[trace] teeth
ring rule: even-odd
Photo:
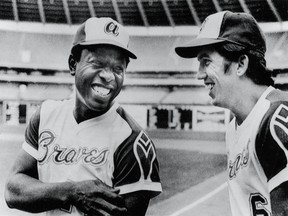
[[[210,91],[214,86],[214,84],[210,84],[212,83],[206,85],[206,86]]]
[[[93,88],[97,93],[98,94],[102,96],[106,96],[110,93],[110,89],[105,88],[103,87],[97,86],[93,86]]]

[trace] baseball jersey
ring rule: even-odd
[[[269,86],[262,95],[243,123],[239,127],[234,118],[230,123],[227,131],[226,138],[228,161],[228,182],[231,208],[233,216],[267,216],[271,215],[271,207],[270,192],[278,186],[288,180],[288,169],[287,165],[288,153],[288,126],[287,122],[288,116],[288,94],[275,89]]]
[[[25,134],[25,141],[23,144],[23,149],[37,160],[39,180],[48,183],[53,182],[76,181],[89,180],[97,178],[101,180],[106,184],[120,189],[120,194],[124,194],[141,190],[151,191],[151,197],[156,195],[162,191],[159,175],[159,167],[154,144],[141,128],[125,111],[116,101],[111,108],[103,115],[82,122],[78,124],[73,116],[74,100],[55,101],[49,100],[43,103],[40,110],[31,119]],[[84,215],[79,210],[72,206],[70,208],[48,211],[46,215]]]

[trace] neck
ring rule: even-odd
[[[252,110],[263,93],[267,88],[267,86],[252,85],[247,88],[240,88],[244,90],[242,90],[238,91],[238,96],[235,96],[236,100],[233,107],[230,109],[235,115],[238,126],[239,124],[240,126],[247,117]]]
[[[73,113],[75,119],[78,124],[82,122],[93,118],[98,117],[104,114],[111,108],[112,104],[111,105],[109,108],[104,110],[98,111],[90,109],[86,106],[83,106],[83,103],[81,106],[77,105],[77,101],[76,104],[74,108]]]

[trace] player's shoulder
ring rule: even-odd
[[[43,106],[53,108],[57,108],[61,106],[66,106],[72,101],[67,99],[63,100],[57,100],[47,99],[49,100],[45,100],[42,104],[42,108]]]
[[[71,109],[73,109],[73,101],[69,100],[47,100],[42,103],[40,113],[41,125],[45,125],[48,123],[64,120],[65,118],[70,116],[69,113],[71,113]]]
[[[270,101],[272,103],[282,101],[288,101],[288,92],[286,91],[281,90],[277,89],[275,89],[271,91],[266,97],[266,99]]]
[[[46,113],[47,114],[49,112],[54,112],[58,109],[62,109],[66,107],[67,108],[71,106],[72,100],[53,100],[49,99],[47,100],[46,100],[42,103],[41,108],[41,112],[42,114]]]
[[[259,127],[257,137],[256,136],[255,148],[257,156],[263,168],[268,180],[270,180],[276,176],[279,172],[281,170],[285,168],[287,164],[286,152],[285,148],[287,148],[287,139],[288,135],[287,130],[288,106],[288,93],[278,90],[273,90],[266,97],[270,104],[268,109],[265,114]],[[272,154],[278,157],[271,157]]]
[[[139,124],[121,105],[119,105],[116,111],[123,121],[125,121],[129,126],[132,130],[133,131],[139,132],[143,130],[141,126]]]
[[[283,91],[276,89],[271,92],[271,93],[267,95],[266,99],[270,102],[270,106],[266,113],[264,117],[264,119],[275,119],[276,116],[287,116],[288,112],[288,92]]]
[[[262,119],[261,126],[260,124],[259,130],[268,132],[271,128],[276,123],[283,120],[285,123],[285,120],[288,116],[288,93],[277,89],[276,89],[266,96],[266,98],[270,103],[270,105],[268,109],[264,115]]]

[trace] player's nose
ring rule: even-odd
[[[203,69],[199,68],[197,73],[196,77],[198,80],[202,80],[206,79],[207,75],[207,74]]]
[[[108,68],[105,68],[99,72],[99,77],[107,82],[109,82],[113,80],[114,78],[114,76],[113,71]]]

